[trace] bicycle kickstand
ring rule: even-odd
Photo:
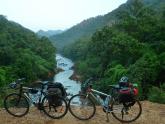
[[[105,121],[109,122],[109,118],[108,114],[109,114],[107,110],[106,111],[106,116],[107,120]]]

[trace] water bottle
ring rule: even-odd
[[[102,105],[104,105],[104,102],[99,95],[96,95],[97,98],[99,103]]]
[[[109,105],[111,102],[111,96],[107,96],[104,102],[104,104],[103,111],[106,112],[110,113],[112,110],[110,106]]]
[[[108,107],[111,99],[111,96],[107,96],[104,102],[104,106],[107,107]]]

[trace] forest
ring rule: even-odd
[[[68,57],[72,58],[75,62],[75,69],[78,74],[82,76],[82,79],[85,79],[89,77],[94,77],[98,79],[94,84],[94,87],[100,90],[105,92],[109,92],[107,85],[112,84],[118,83],[119,79],[124,75],[128,76],[132,83],[137,83],[139,87],[140,100],[145,100],[147,99],[154,102],[165,103],[165,45],[165,4],[161,4],[161,7],[155,9],[152,7],[146,5],[139,0],[129,0],[124,11],[117,10],[116,15],[116,19],[112,25],[105,26],[101,29],[97,30],[91,37],[82,37],[75,42],[71,44],[66,46],[63,50],[63,54]]]
[[[0,97],[4,95],[3,88],[13,81],[19,78],[26,78],[26,83],[30,83],[38,79],[45,80],[48,78],[48,73],[50,72],[54,73],[56,66],[55,56],[56,50],[55,48],[49,40],[48,38],[44,37],[40,38],[33,32],[28,29],[27,29],[16,23],[8,20],[5,16],[1,15],[0,16]]]

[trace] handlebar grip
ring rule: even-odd
[[[15,89],[17,87],[17,83],[18,84],[24,80],[25,80],[25,78],[21,78],[19,79],[18,79],[14,82],[10,83],[9,86],[10,88]]]

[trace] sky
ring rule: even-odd
[[[88,18],[106,14],[111,11],[115,9],[123,3],[124,3],[128,0],[0,0],[0,15],[4,15],[6,16],[8,20],[10,20],[14,21],[31,30],[35,32],[41,29],[46,31],[47,30],[59,30],[57,29],[63,30],[67,29],[79,23],[85,19],[89,19]]]

